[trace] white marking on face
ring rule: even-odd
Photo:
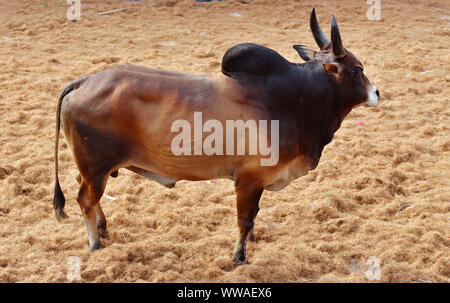
[[[366,103],[363,105],[368,106],[377,106],[379,102],[379,98],[377,92],[377,88],[373,85],[371,85],[368,90],[368,99]]]

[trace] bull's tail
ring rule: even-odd
[[[57,105],[56,118],[56,125],[55,152],[55,178],[54,197],[53,204],[58,222],[68,217],[64,211],[65,202],[65,198],[59,183],[58,172],[58,145],[59,141],[60,121],[61,105],[63,100],[65,96],[75,89],[78,89],[82,83],[84,83],[90,76],[84,76],[73,81],[66,86],[61,94]]]

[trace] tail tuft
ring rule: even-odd
[[[64,220],[64,219],[68,218],[68,217],[64,211],[65,202],[65,198],[61,189],[59,182],[57,181],[55,184],[54,196],[53,205],[55,210],[56,218],[60,221]]]

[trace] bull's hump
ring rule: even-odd
[[[222,62],[222,73],[238,80],[241,78],[256,78],[265,77],[276,74],[281,74],[285,72],[289,69],[290,63],[277,52],[269,48],[259,45],[251,43],[245,43],[243,44],[239,44],[232,47],[225,53]]]

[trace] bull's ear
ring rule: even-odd
[[[341,66],[337,63],[324,63],[323,66],[325,71],[336,76],[341,72]]]
[[[308,61],[313,59],[315,54],[315,51],[303,45],[294,45],[293,48],[297,51],[300,56],[304,61]]]

